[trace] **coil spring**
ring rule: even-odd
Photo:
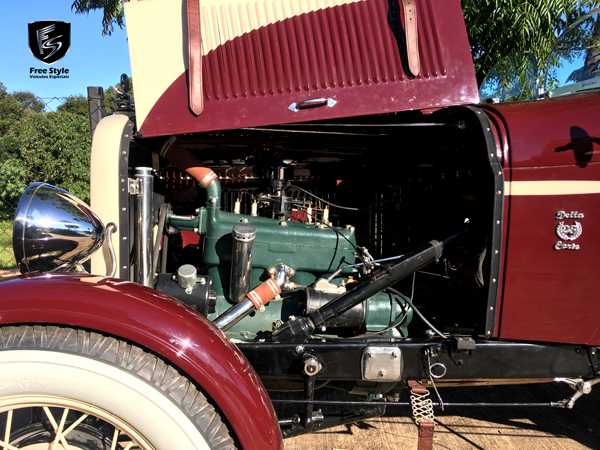
[[[431,399],[426,397],[430,396],[429,395],[429,390],[422,394],[411,392],[411,398],[410,398],[413,417],[418,426],[421,422],[434,422],[434,417],[433,404]]]

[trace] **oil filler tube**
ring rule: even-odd
[[[315,329],[319,329],[326,326],[326,322],[330,319],[336,317],[372,296],[424,267],[433,261],[438,260],[441,256],[444,246],[458,235],[458,233],[440,242],[434,240],[407,254],[392,266],[380,269],[354,289],[338,297],[305,317],[296,318],[284,324],[273,333],[273,337],[279,341],[290,341],[295,342],[308,340]]]
[[[242,301],[248,292],[250,281],[252,262],[252,256],[253,246],[256,235],[256,228],[252,225],[240,223],[234,226],[232,230],[232,256],[230,286],[230,300],[235,303]]]

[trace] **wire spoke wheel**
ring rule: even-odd
[[[57,450],[153,450],[152,445],[126,422],[108,412],[76,400],[66,398],[42,396],[3,397],[0,401],[0,449]],[[36,415],[39,421],[32,421]],[[29,417],[32,423],[26,423]]]
[[[221,416],[196,385],[160,358],[122,340],[83,330],[37,325],[0,328],[0,450],[26,449],[31,450],[195,450],[203,449],[230,450],[235,448],[235,443]]]

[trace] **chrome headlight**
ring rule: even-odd
[[[88,259],[92,254],[102,246],[105,236],[105,228],[100,219],[81,201],[66,191],[46,183],[37,182],[29,186],[21,197],[17,209],[13,226],[13,247],[15,258],[21,273],[56,271],[71,271]]]

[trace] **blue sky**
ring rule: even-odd
[[[63,97],[80,94],[86,95],[88,86],[100,86],[106,88],[118,84],[121,73],[131,75],[126,30],[117,27],[111,36],[102,36],[102,11],[95,11],[87,15],[77,15],[71,11],[72,0],[0,0],[0,80],[9,92],[18,91],[30,91],[42,98]],[[28,38],[28,23],[44,20],[57,20],[71,23],[71,46],[67,54],[60,60],[50,66],[42,63],[35,58],[29,49]],[[38,69],[49,68],[69,68],[69,79],[33,79],[29,76],[31,67]]]

